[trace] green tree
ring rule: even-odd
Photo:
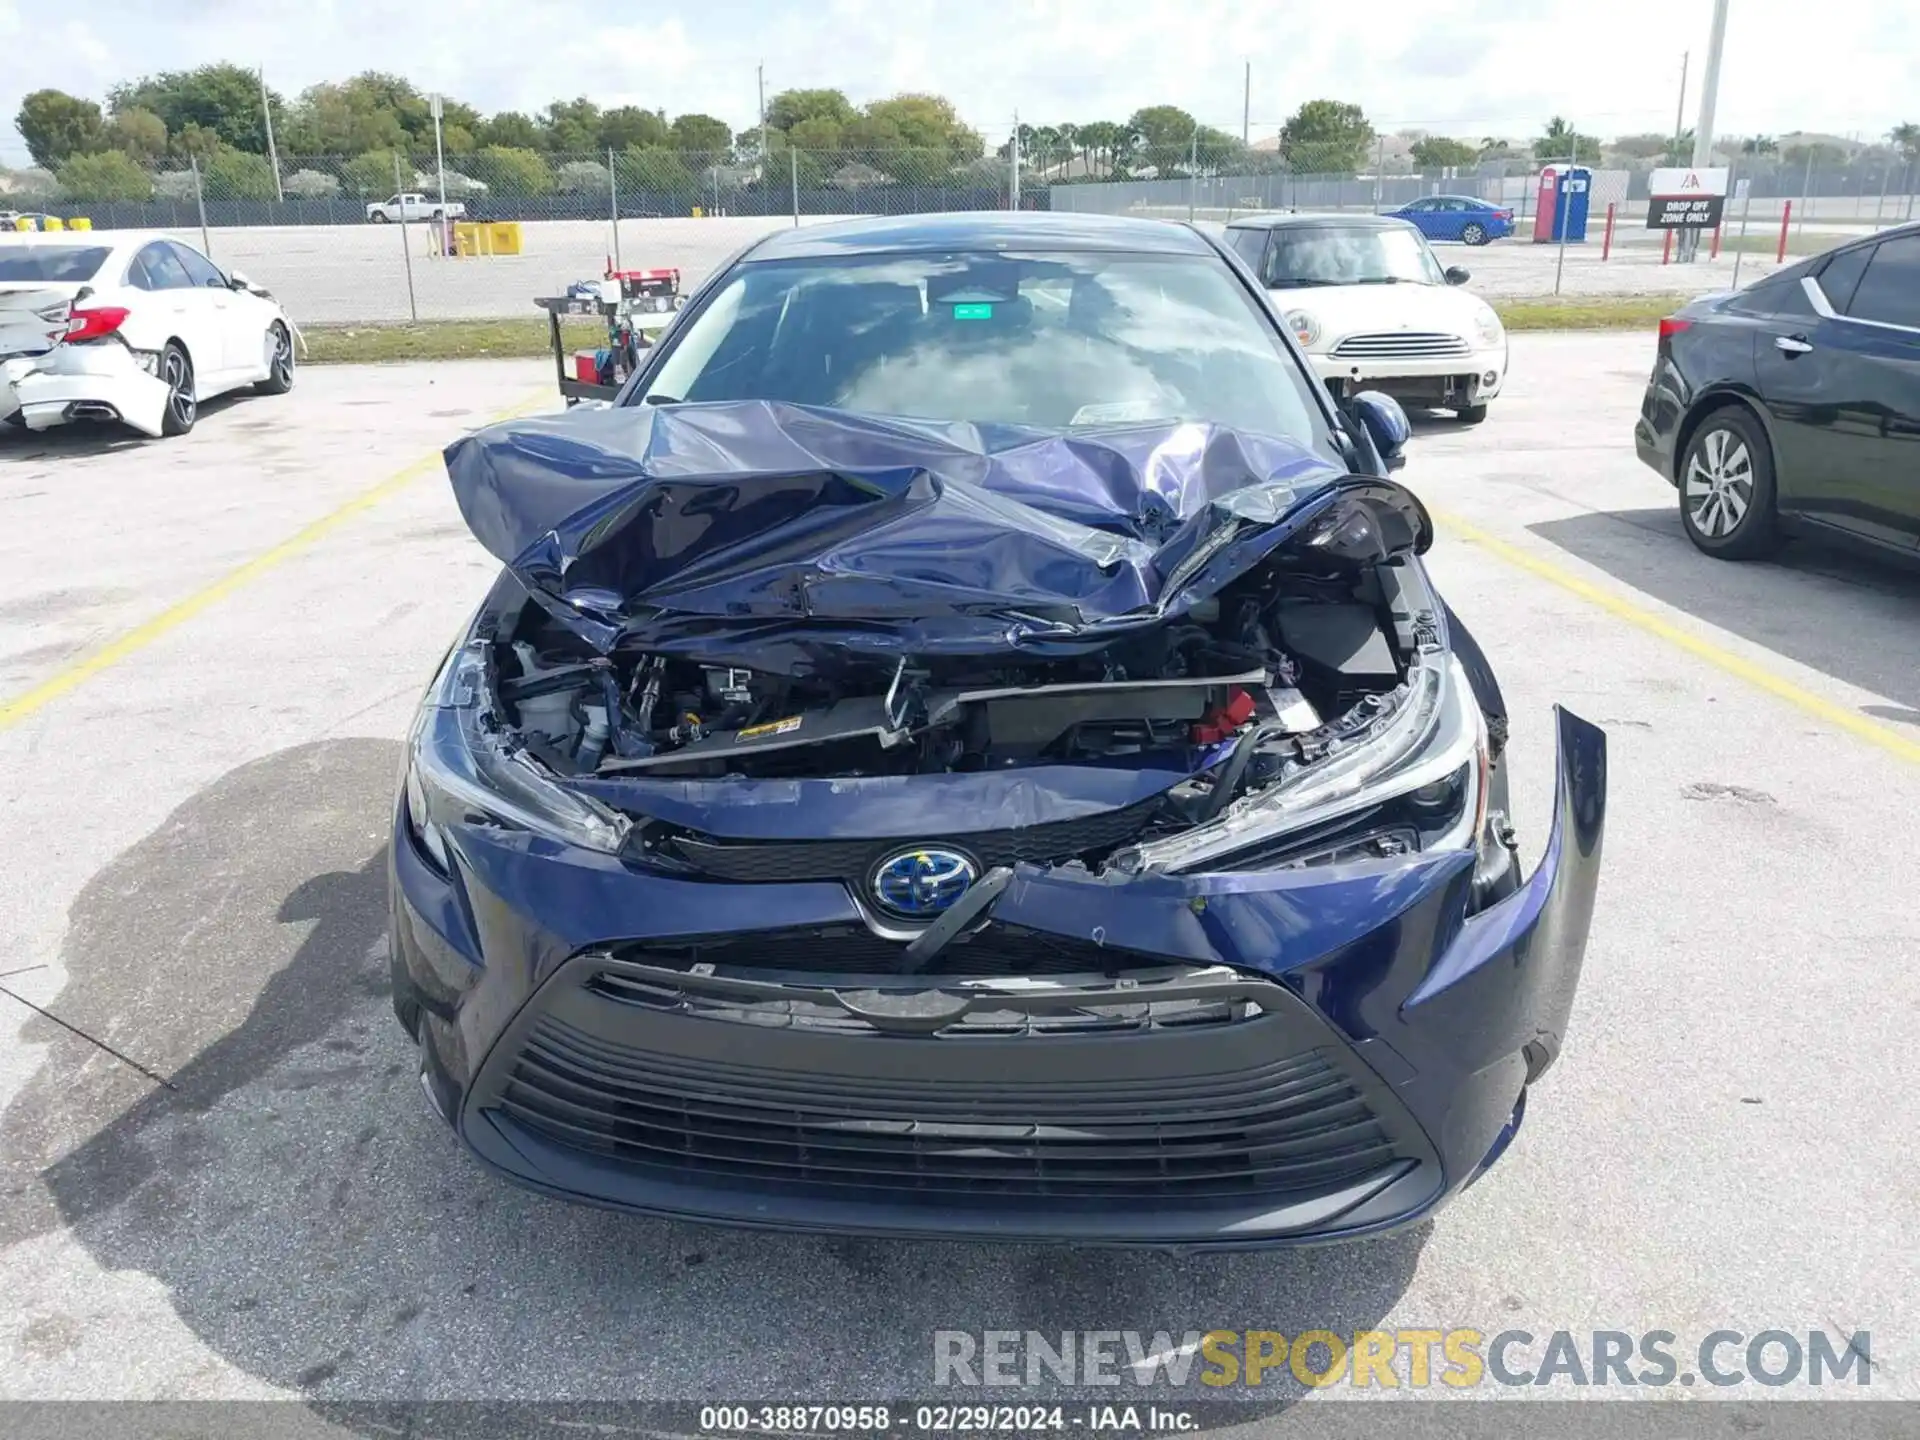
[[[697,194],[699,189],[697,179],[677,152],[663,148],[634,146],[627,149],[619,158],[619,178],[623,190],[640,190],[690,196]]]
[[[1534,160],[1542,164],[1557,161],[1587,164],[1597,163],[1601,155],[1601,142],[1595,137],[1579,133],[1564,117],[1556,116],[1551,118],[1544,133],[1532,143]]]
[[[224,146],[217,132],[195,122],[189,122],[170,137],[169,147],[172,154],[179,156],[209,157]]]
[[[117,113],[106,127],[106,143],[108,147],[119,150],[144,164],[152,164],[168,154],[168,132],[164,121],[152,112],[135,106]]]
[[[1098,172],[1110,174],[1123,163],[1123,149],[1131,143],[1130,133],[1125,125],[1112,122],[1101,121],[1084,123],[1077,127],[1078,140],[1085,151],[1089,168]]]
[[[1906,122],[1893,126],[1888,133],[1889,140],[1897,147],[1909,162],[1920,161],[1920,122]]]
[[[951,162],[962,163],[978,158],[984,153],[984,143],[979,133],[961,122],[951,102],[943,97],[927,93],[907,92],[869,103],[863,112],[868,123],[890,127],[897,133],[899,145],[909,149],[945,152]]]
[[[299,199],[324,199],[339,194],[342,188],[340,180],[330,174],[312,169],[300,169],[283,179],[283,188],[286,195]]]
[[[1645,161],[1655,159],[1665,154],[1672,141],[1672,135],[1663,135],[1656,132],[1644,132],[1617,137],[1611,143],[1609,148],[1628,159]]]
[[[41,89],[25,96],[14,121],[36,165],[56,170],[72,157],[99,151],[105,144],[105,127],[98,104],[54,89]]]
[[[256,153],[265,153],[265,127],[261,101],[261,81],[256,72],[231,63],[215,63],[187,71],[165,72],[111,88],[107,99],[114,114],[135,108],[148,110],[162,118],[170,134],[178,134],[191,124],[213,132],[222,144]],[[284,100],[269,90],[268,99],[277,126],[283,122]]]
[[[733,133],[726,123],[712,116],[699,113],[688,113],[676,117],[672,123],[670,144],[673,149],[717,157],[724,157],[732,151]]]
[[[1828,167],[1845,164],[1848,158],[1846,150],[1837,145],[1822,141],[1798,141],[1783,148],[1781,160],[1789,165],[1804,166],[1810,164],[1817,168]]]
[[[1764,135],[1756,135],[1743,141],[1740,148],[1742,154],[1750,156],[1776,156],[1779,152],[1778,142],[1772,137]]]
[[[571,194],[605,193],[608,189],[608,173],[605,164],[589,160],[572,160],[559,165],[555,170],[555,188],[562,193]]]
[[[376,149],[361,154],[346,162],[342,169],[342,179],[346,187],[356,195],[370,199],[384,197],[411,183],[412,168],[403,159],[399,160],[400,185],[396,186],[396,152],[390,149]]]
[[[130,202],[150,200],[154,185],[147,172],[129,156],[116,151],[74,155],[57,172],[62,191],[74,200],[104,202],[124,201]]]
[[[1360,106],[1327,99],[1306,101],[1283,125],[1280,136],[1282,151],[1291,169],[1300,172],[1355,172],[1364,167],[1376,134]]]
[[[1691,129],[1684,129],[1668,139],[1666,146],[1661,156],[1662,162],[1669,166],[1677,166],[1690,165],[1694,148],[1695,132]]]
[[[601,146],[601,112],[596,103],[582,96],[570,101],[557,100],[548,106],[538,118],[543,148],[551,152],[572,153],[591,151]]]
[[[1411,156],[1415,164],[1423,169],[1438,168],[1459,168],[1476,164],[1480,158],[1478,146],[1454,138],[1428,136],[1414,142],[1410,149]]]
[[[541,130],[535,121],[520,112],[502,111],[479,123],[473,132],[476,145],[483,148],[488,146],[524,149],[537,149],[542,142]]]
[[[272,168],[265,157],[223,146],[201,163],[202,181],[207,198],[227,200],[275,200],[277,192]]]
[[[842,148],[845,138],[845,126],[827,116],[819,115],[805,118],[790,126],[783,132],[793,147],[804,152],[820,152]],[[778,135],[783,131],[773,128],[772,133]]]
[[[495,146],[482,148],[467,159],[467,167],[473,177],[485,183],[493,195],[512,197],[540,195],[552,190],[554,181],[546,160],[539,152],[528,149]]]
[[[667,146],[673,134],[663,113],[634,106],[621,106],[600,115],[593,148],[623,150],[636,146]]]
[[[840,128],[850,124],[858,114],[843,92],[836,89],[794,89],[777,93],[767,105],[766,120],[771,129],[786,132],[805,121],[819,119],[828,120]]]
[[[1164,177],[1186,170],[1198,123],[1190,113],[1171,105],[1158,105],[1135,111],[1126,126],[1141,138],[1141,159]]]

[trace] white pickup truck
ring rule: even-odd
[[[403,220],[411,222],[432,219],[465,218],[465,206],[459,202],[434,200],[421,193],[408,192],[393,195],[385,201],[369,203],[366,207],[366,217],[369,222],[385,223]]]

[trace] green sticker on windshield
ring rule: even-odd
[[[992,318],[993,306],[988,303],[961,303],[953,305],[952,310],[954,320],[986,320]]]

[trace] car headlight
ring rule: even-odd
[[[1309,348],[1318,341],[1322,332],[1317,319],[1308,311],[1301,309],[1287,311],[1286,320],[1302,348]]]
[[[427,855],[444,871],[450,869],[445,827],[458,822],[521,830],[607,853],[619,852],[632,825],[628,818],[562,785],[509,734],[493,709],[487,673],[488,649],[484,642],[472,642],[453,649],[427,692],[410,736],[404,790],[409,822]]]
[[[1487,349],[1500,344],[1504,336],[1502,325],[1496,313],[1489,307],[1482,306],[1481,310],[1474,323],[1474,332],[1481,345]]]
[[[1409,811],[1421,850],[1465,849],[1479,845],[1485,828],[1490,758],[1485,720],[1457,659],[1449,654],[1424,659],[1397,690],[1368,701],[1309,740],[1321,753],[1287,761],[1272,782],[1233,803],[1214,821],[1116,853],[1111,864],[1124,873],[1246,868],[1245,856],[1287,849],[1286,842],[1322,837],[1340,829],[1340,822],[1400,807]]]

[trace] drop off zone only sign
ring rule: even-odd
[[[1730,172],[1725,168],[1660,168],[1651,172],[1649,188],[1650,198],[1647,225],[1648,229],[1712,228],[1721,222]]]

